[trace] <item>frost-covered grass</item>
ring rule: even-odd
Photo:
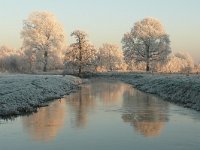
[[[71,76],[64,76],[48,75],[12,75],[0,74],[0,116],[2,117],[16,115],[20,115],[26,113],[30,113],[36,111],[38,107],[43,106],[49,101],[60,98],[65,95],[78,89],[78,85],[81,83],[81,79]]]
[[[121,80],[127,83],[131,84],[138,89],[145,92],[157,95],[164,99],[165,100],[190,108],[200,111],[200,75],[191,75],[189,76],[177,74],[156,74],[136,73],[107,73],[103,74],[99,74],[96,76],[105,77],[110,77],[116,79]]]

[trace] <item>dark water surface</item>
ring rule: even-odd
[[[192,110],[187,109],[165,102],[161,99],[156,97],[139,91],[133,88],[129,85],[121,82],[100,80],[92,80],[91,82],[82,86],[81,90],[68,96],[58,101],[53,102],[47,107],[39,109],[38,113],[29,116],[19,117],[11,121],[0,120],[0,150],[68,150],[128,150],[132,149],[141,150],[200,150],[200,113]]]

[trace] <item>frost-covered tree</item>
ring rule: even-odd
[[[170,57],[166,64],[165,64],[161,67],[161,71],[163,72],[178,73],[185,73],[183,72],[187,73],[191,72],[194,67],[194,62],[192,58],[189,53],[185,52],[179,52],[174,55]]]
[[[12,55],[12,54],[16,54],[17,53],[15,49],[5,45],[4,45],[0,47],[0,58],[2,58]]]
[[[199,74],[200,72],[200,64],[195,64],[193,70],[192,69],[193,73]]]
[[[84,68],[84,70],[88,70],[90,71],[92,65],[94,65],[94,63],[96,56],[97,51],[96,50],[92,43],[87,39],[87,34],[84,32],[79,30],[75,30],[77,31],[72,32],[71,37],[72,35],[75,39],[75,42],[70,45],[67,50],[65,58],[65,64],[67,69],[71,64],[73,67],[73,69],[78,70],[78,71],[79,76],[82,72]]]
[[[146,66],[146,71],[150,71],[152,63],[163,61],[167,59],[167,57],[171,52],[169,36],[166,33],[163,26],[162,25],[159,20],[152,18],[146,18],[142,20],[137,22],[136,22],[134,26],[131,30],[131,31],[125,34],[122,40],[124,55],[126,62],[128,62],[134,60],[135,63],[145,62]]]
[[[107,71],[110,70],[108,71],[118,70],[122,69],[124,64],[124,59],[122,49],[121,51],[117,45],[116,45],[105,43],[107,44],[103,44],[103,46],[99,48],[98,54],[99,66],[99,67],[103,68]]]
[[[143,62],[138,62],[140,63],[133,61],[128,61],[127,64],[127,70],[132,71],[137,71],[137,72],[145,70],[146,64]]]
[[[35,51],[34,51],[31,49],[22,49],[22,50],[24,54],[24,58],[28,66],[27,69],[28,72],[31,72],[35,70],[36,64],[35,66],[36,62],[36,55]]]
[[[15,53],[15,50],[14,49],[4,45],[0,47],[0,69],[1,71],[5,71],[6,69],[6,59],[11,56],[11,55]]]
[[[21,33],[21,36],[23,40],[23,47],[27,52],[25,53],[28,53],[28,57],[32,57],[32,54],[36,54],[37,58],[35,58],[43,64],[43,71],[47,72],[47,68],[50,60],[49,58],[56,54],[58,56],[61,52],[62,53],[64,42],[64,31],[62,25],[59,23],[54,15],[48,12],[34,12],[30,14],[30,15],[23,23],[23,29]]]
[[[17,50],[13,48],[6,46],[1,46],[0,49],[0,71],[17,72],[23,72],[24,68],[26,64],[24,62],[23,52],[21,50]]]
[[[176,57],[184,61],[185,63],[184,64],[186,65],[184,65],[182,70],[189,71],[191,71],[194,67],[194,61],[191,55],[187,52],[179,52],[175,54],[175,58]]]

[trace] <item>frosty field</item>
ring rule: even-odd
[[[0,115],[1,117],[13,115],[18,115],[31,112],[36,111],[38,107],[43,106],[47,103],[52,100],[61,98],[61,97],[70,93],[78,89],[78,83],[79,85],[82,81],[78,78],[71,76],[66,76],[40,75],[0,75]]]

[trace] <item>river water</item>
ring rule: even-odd
[[[0,150],[62,150],[66,149],[73,150],[127,150],[131,149],[142,150],[200,150],[200,113],[195,111],[180,107],[166,102],[159,98],[152,95],[141,92],[129,85],[118,81],[92,80],[89,83],[82,85],[81,90],[77,92],[51,103],[48,107],[40,108],[37,113],[27,116],[19,117],[12,120],[0,120]]]

